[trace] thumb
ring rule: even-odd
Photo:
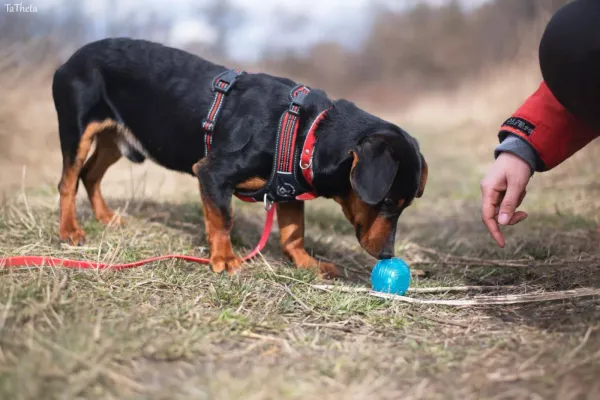
[[[521,201],[521,198],[526,186],[526,182],[509,182],[507,189],[499,209],[498,221],[501,225],[505,225],[509,224],[515,213],[516,209],[519,205]]]

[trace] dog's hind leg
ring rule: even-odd
[[[117,137],[116,129],[109,128],[104,131],[99,133],[96,138],[96,146],[95,151],[83,167],[80,175],[87,192],[94,213],[97,220],[104,224],[112,223],[118,225],[123,223],[120,217],[114,218],[114,213],[107,205],[101,193],[100,189],[101,181],[108,168],[119,160],[122,155],[116,143]]]
[[[76,217],[76,196],[80,174],[89,152],[94,138],[103,128],[101,122],[93,122],[88,124],[83,133],[77,142],[72,142],[67,139],[64,126],[60,126],[61,140],[61,144],[63,148],[63,169],[61,179],[58,187],[60,195],[60,225],[59,232],[61,240],[73,245],[80,245],[84,243],[85,237],[85,233],[79,226]]]
[[[66,64],[56,71],[53,81],[52,91],[59,124],[59,134],[63,159],[63,170],[59,185],[60,201],[60,225],[59,229],[60,239],[74,245],[82,245],[86,235],[78,225],[76,217],[76,195],[80,177],[84,182],[97,217],[104,222],[113,216],[101,196],[99,188],[101,179],[108,167],[118,160],[121,154],[113,140],[119,127],[114,109],[106,97],[102,75],[98,70],[74,68]],[[85,163],[95,138],[98,145],[91,159]]]

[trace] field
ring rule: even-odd
[[[262,257],[248,264],[245,273],[235,278],[213,275],[207,266],[168,261],[128,271],[77,271],[37,267],[0,270],[0,399],[84,398],[233,399],[366,399],[475,399],[591,399],[600,397],[600,296],[508,306],[464,307],[407,304],[339,290],[325,291],[312,286],[319,281],[312,273],[293,269],[282,258],[275,231]],[[597,170],[600,143],[595,143],[553,172],[534,176],[524,208],[530,212],[529,220],[509,230],[507,249],[496,248],[479,218],[479,182],[491,160],[497,125],[536,87],[539,77],[514,68],[452,94],[431,96],[404,113],[382,113],[419,138],[431,172],[425,196],[404,213],[398,230],[397,251],[416,271],[413,287],[503,286],[484,295],[539,293],[585,287],[600,288],[600,183]],[[58,242],[57,184],[60,167],[55,120],[45,78],[29,80],[29,89],[9,96],[10,102],[0,116],[0,130],[13,132],[10,153],[1,159],[0,255],[35,254],[115,262],[124,262],[171,252],[206,255],[202,215],[195,181],[150,165],[133,167],[124,160],[108,172],[103,188],[110,205],[131,219],[125,228],[105,227],[94,221],[88,203],[80,189],[79,218],[89,237],[85,248],[66,247]],[[340,264],[346,276],[334,285],[367,286],[372,259],[360,249],[351,227],[333,201],[319,200],[307,204],[307,245],[318,257]],[[242,254],[254,245],[261,233],[262,207],[236,202],[235,246]],[[476,292],[410,293],[419,299],[464,299],[483,294]]]

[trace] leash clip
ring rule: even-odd
[[[273,205],[273,201],[269,199],[268,194],[265,193],[263,200],[264,204],[264,207],[266,211],[270,211],[272,209]]]

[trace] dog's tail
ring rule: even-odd
[[[132,162],[137,163],[142,163],[147,158],[138,147],[141,149],[141,146],[135,138],[132,135],[126,134],[124,135],[118,135],[117,144],[122,154]],[[125,126],[125,124],[117,109],[107,94],[106,87],[103,80],[101,80],[102,84],[101,88],[102,92],[102,100],[108,107],[114,118],[121,126]],[[129,132],[125,128],[124,132]]]

